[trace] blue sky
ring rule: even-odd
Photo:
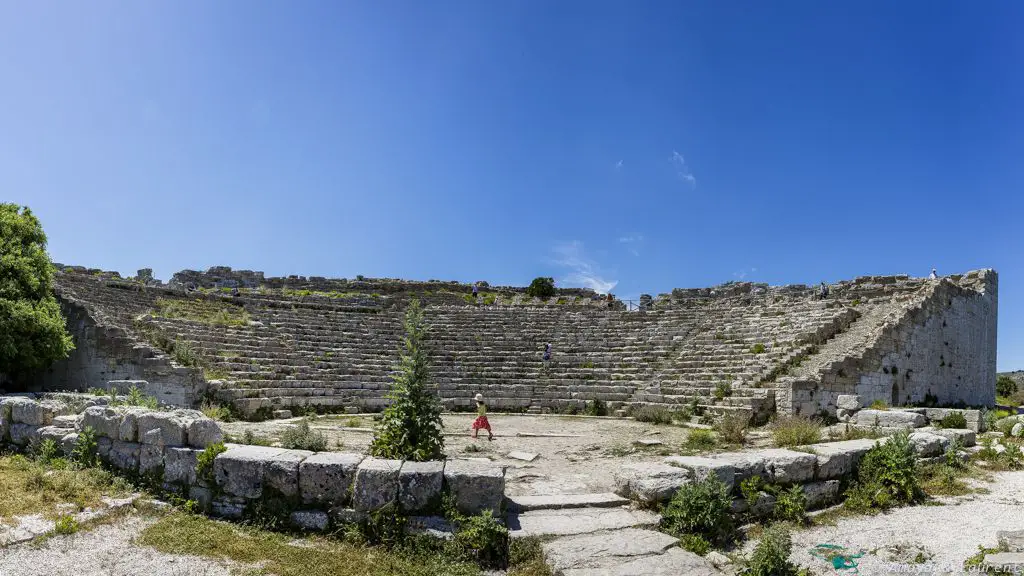
[[[1000,272],[1000,369],[1024,368],[1024,262],[1021,255],[1024,167],[1024,2],[680,2],[522,1],[508,2],[20,2],[0,0],[0,188],[3,200],[30,205],[44,222],[55,261],[129,272],[149,266],[164,280],[177,269],[227,265],[280,275],[377,276],[524,284],[537,275],[552,275],[562,284],[606,288],[623,298],[739,279],[777,284],[830,282],[866,274],[953,272],[992,266]]]

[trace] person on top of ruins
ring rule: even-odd
[[[551,357],[551,344],[549,343],[545,343],[545,350],[543,354],[543,361],[546,362],[550,361]]]
[[[475,282],[472,286],[472,296],[475,302],[478,296],[478,287],[476,283]]]
[[[825,299],[827,298],[829,294],[829,290],[828,285],[827,285],[823,282],[821,282],[819,294],[821,299]]]
[[[489,422],[486,415],[487,411],[487,406],[481,393],[476,394],[474,399],[476,403],[478,416],[474,421],[472,425],[473,435],[472,433],[472,438],[477,438],[479,430],[483,429],[487,430],[489,435],[488,440],[492,441],[494,436],[491,430]]]
[[[932,280],[937,279],[937,275],[936,270],[937,269],[933,268],[930,273],[928,278]]]

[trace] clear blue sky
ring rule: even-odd
[[[778,284],[832,281],[868,274],[955,272],[990,266],[1001,272],[999,369],[1024,368],[1024,199],[1024,3],[1015,1],[785,2],[660,1],[364,2],[63,2],[0,0],[0,188],[3,200],[29,205],[43,219],[55,261],[129,272],[151,266],[165,280],[177,269],[227,265],[280,275],[379,276],[524,284],[537,275],[554,275],[561,285],[591,285],[625,298],[740,279]]]

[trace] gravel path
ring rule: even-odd
[[[0,575],[5,576],[199,576],[226,576],[230,574],[228,564],[196,557],[164,554],[151,548],[135,544],[134,540],[145,527],[155,522],[154,518],[130,516],[111,524],[97,526],[74,535],[53,537],[40,544],[28,543],[0,549]]]
[[[899,509],[887,514],[842,519],[835,525],[794,532],[792,561],[813,568],[816,574],[838,573],[821,560],[813,558],[807,550],[820,543],[836,544],[853,550],[862,549],[869,552],[857,560],[860,574],[880,575],[899,574],[963,574],[963,561],[977,552],[979,545],[996,546],[996,530],[1024,530],[1024,471],[994,474],[994,482],[984,485],[990,493],[943,499],[941,506],[919,506]],[[904,562],[893,561],[886,547],[902,544]],[[919,549],[931,560],[922,564],[912,562]]]

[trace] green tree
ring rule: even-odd
[[[59,306],[52,290],[53,266],[46,252],[46,237],[38,220],[27,207],[23,208],[14,204],[4,203],[0,205],[0,372],[16,378],[28,376],[50,365],[53,361],[65,358],[74,347]]]
[[[550,277],[536,277],[531,283],[526,291],[527,295],[532,297],[549,298],[555,295],[555,286],[554,279]]]
[[[406,334],[393,387],[388,396],[391,401],[383,414],[370,447],[370,453],[377,457],[418,461],[438,459],[442,457],[444,446],[441,415],[442,407],[434,386],[430,383],[429,366],[429,353],[425,341],[427,336],[423,313],[418,301],[413,299],[405,313],[405,328]]]
[[[1017,392],[1018,388],[1016,381],[1008,375],[1003,374],[997,376],[996,390],[997,396],[1001,397],[1008,398]]]

